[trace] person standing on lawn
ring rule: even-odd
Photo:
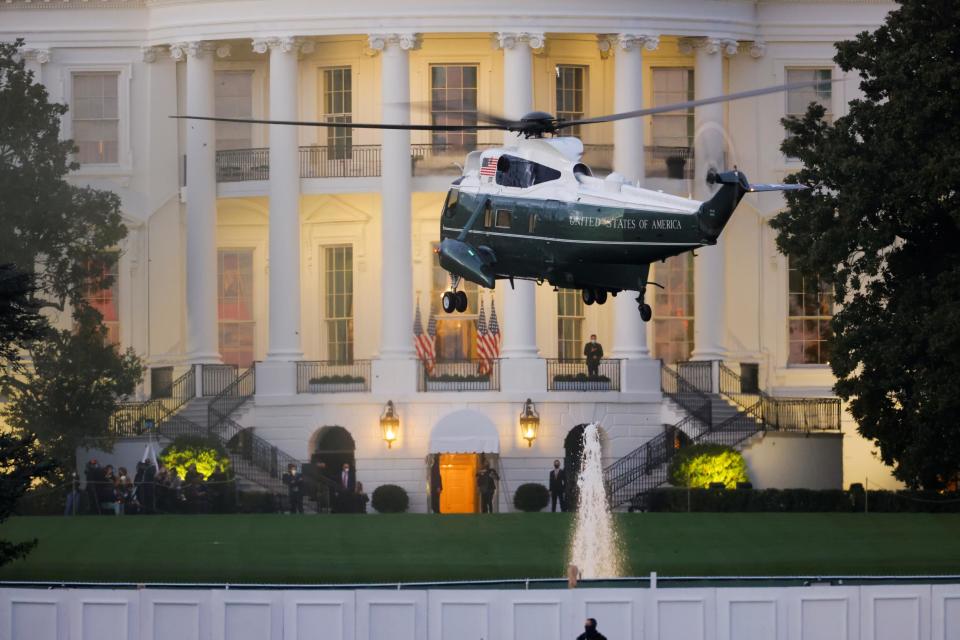
[[[561,464],[559,460],[554,460],[553,469],[550,473],[549,480],[549,489],[551,497],[551,511],[556,513],[558,501],[561,513],[566,511],[566,487],[565,470],[561,468]]]
[[[441,513],[440,501],[442,488],[442,480],[440,462],[440,454],[433,455],[433,461],[430,472],[430,492],[431,508],[433,513],[437,514]]]
[[[282,481],[287,487],[291,514],[299,513],[303,515],[303,494],[304,482],[303,478],[297,471],[296,465],[291,463],[288,467],[287,473],[283,474]]]
[[[604,355],[603,348],[597,340],[596,334],[591,334],[589,342],[584,347],[584,355],[586,359],[587,368],[589,377],[597,377],[600,362]]]
[[[482,465],[481,469],[477,474],[477,483],[481,498],[481,513],[493,513],[493,497],[496,490],[496,482],[500,479],[496,470],[490,468],[489,462],[485,460]]]

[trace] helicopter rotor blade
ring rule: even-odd
[[[198,120],[252,124],[300,126],[355,129],[403,130],[422,131],[443,131],[452,132],[486,130],[507,130],[507,125],[486,125],[482,124],[470,125],[444,125],[410,124],[360,123],[278,120],[247,118],[235,118],[206,116],[174,115],[170,118],[179,119]]]
[[[820,86],[829,82],[839,82],[843,78],[836,78],[829,81],[821,80],[799,82],[773,86],[763,88],[670,104],[656,107],[652,107],[602,116],[572,120],[561,120],[556,125],[556,130],[580,125],[609,122],[635,118],[650,115],[688,109],[711,104],[722,103],[758,96],[814,86]]]

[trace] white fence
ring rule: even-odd
[[[0,640],[514,640],[573,640],[581,631],[584,617],[597,617],[600,631],[611,640],[960,640],[960,584],[951,585],[835,586],[743,588],[578,589],[574,590],[282,590],[137,589],[123,590],[75,589],[0,589]]]

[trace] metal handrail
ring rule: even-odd
[[[825,430],[838,431],[841,427],[841,407],[840,400],[836,398],[788,398],[771,396],[759,389],[752,393],[742,391],[742,378],[721,361],[719,367],[719,393],[733,402],[738,408],[763,422],[766,428],[783,431],[802,431]]]
[[[330,361],[297,361],[297,393],[369,392],[371,388],[371,360],[353,360],[349,362]]]
[[[620,391],[621,387],[620,375],[621,367],[621,359],[601,359],[597,365],[597,376],[590,376],[586,358],[575,359],[547,359],[547,389],[551,391]]]
[[[489,360],[477,358],[453,361],[437,361],[429,363],[422,361],[418,361],[418,391],[500,391],[500,359]]]
[[[208,431],[215,429],[219,422],[227,418],[240,406],[253,396],[255,392],[255,365],[252,365],[227,386],[218,394],[212,398],[208,406],[208,412],[207,419]]]
[[[121,403],[110,417],[111,430],[118,435],[125,436],[132,436],[144,434],[147,420],[152,420],[155,427],[159,426],[170,416],[195,397],[196,393],[196,387],[195,368],[192,366],[172,383],[170,396],[166,398],[157,398],[140,402]]]
[[[688,413],[695,416],[702,422],[708,425],[713,425],[712,404],[710,396],[668,366],[661,365],[661,391],[669,398],[680,406]]]

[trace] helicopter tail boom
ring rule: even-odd
[[[708,200],[701,205],[698,214],[700,228],[709,243],[715,242],[736,208],[746,193],[757,192],[782,191],[794,191],[807,189],[806,185],[777,183],[759,184],[750,184],[745,175],[741,172],[735,169],[727,172],[710,172],[707,177],[708,183],[721,185],[719,190]]]

